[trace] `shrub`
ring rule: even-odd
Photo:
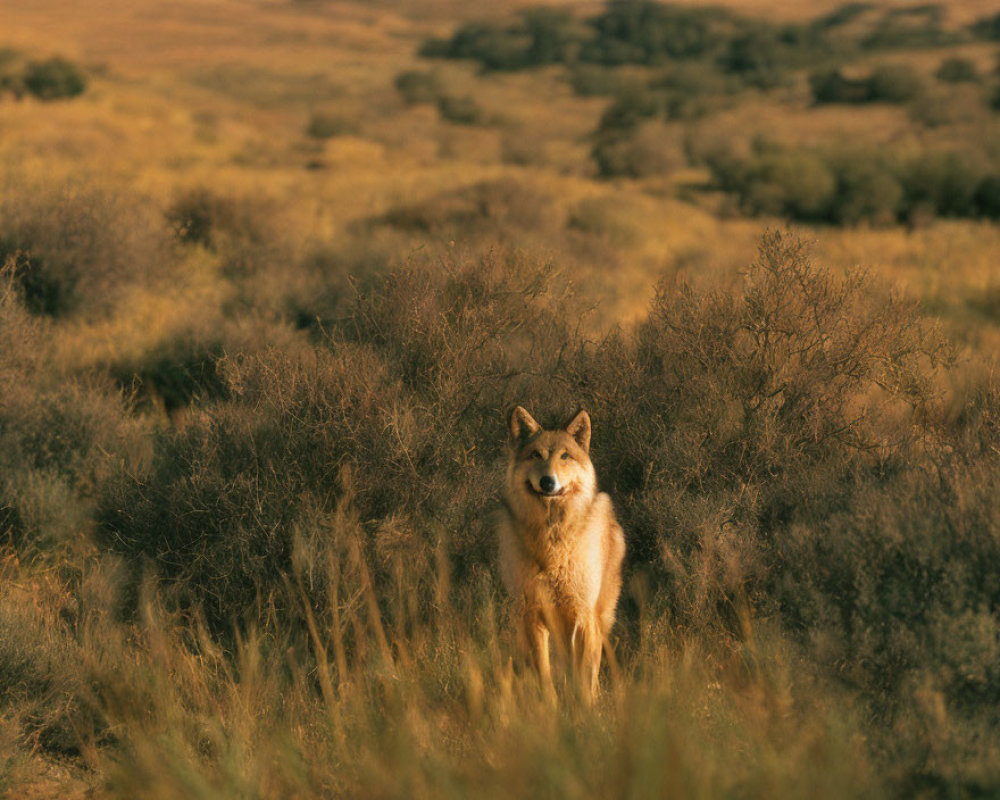
[[[529,134],[519,129],[513,129],[504,132],[501,138],[501,159],[503,163],[524,166],[545,166],[549,160],[548,150],[546,141],[541,137]]]
[[[492,490],[492,463],[503,441],[496,431],[502,405],[526,387],[525,358],[532,355],[531,373],[553,369],[567,344],[566,322],[551,310],[554,300],[544,274],[492,260],[450,272],[430,266],[402,269],[358,297],[355,306],[323,347],[298,353],[274,351],[228,359],[223,366],[233,398],[219,403],[211,413],[192,417],[182,432],[165,432],[157,442],[153,462],[144,474],[121,473],[101,498],[104,544],[134,557],[142,553],[154,559],[164,577],[182,578],[217,623],[224,624],[232,609],[249,608],[281,587],[281,572],[290,569],[295,529],[312,530],[335,510],[331,504],[344,488],[337,469],[351,466],[353,502],[381,546],[378,565],[393,551],[419,553],[428,546],[425,538],[443,529],[453,532],[457,566],[467,570],[480,560],[488,537],[482,530],[485,504]],[[414,529],[409,520],[437,521]],[[482,448],[470,461],[470,442]]]
[[[865,221],[880,225],[894,222],[903,209],[904,190],[893,172],[878,153],[854,152],[830,153],[795,150],[775,150],[739,159],[724,152],[710,154],[708,164],[719,187],[736,194],[744,211],[749,213],[785,216],[796,219],[819,221],[825,220],[852,225]]]
[[[125,391],[133,393],[137,401],[152,402],[159,405],[169,414],[186,407],[196,398],[203,402],[225,396],[227,387],[216,369],[216,362],[225,352],[222,343],[215,337],[202,341],[192,332],[184,332],[158,345],[137,359],[113,364],[111,370],[113,376]]]
[[[186,244],[198,244],[216,249],[224,247],[229,240],[242,239],[254,243],[262,244],[273,234],[266,201],[223,195],[205,187],[196,187],[180,192],[166,211],[166,218],[178,239]]]
[[[450,39],[443,42],[430,42],[421,51],[421,55],[457,59],[473,59],[479,61],[484,69],[500,71],[520,69],[531,65],[530,58],[531,39],[527,32],[518,27],[502,28],[480,23],[471,23],[459,27]]]
[[[452,235],[466,237],[472,234],[506,229],[531,230],[553,224],[553,201],[549,195],[513,178],[501,178],[490,181],[484,181],[456,190],[443,193],[416,205],[411,204],[394,207],[377,220],[400,229],[421,231],[441,235],[446,232]]]
[[[682,148],[661,125],[649,124],[629,133],[607,134],[598,137],[591,152],[596,164],[599,176],[603,178],[620,177],[639,178],[661,176],[677,170],[684,165]]]
[[[790,512],[803,503],[821,516],[845,501],[855,469],[863,473],[881,447],[885,459],[902,466],[921,429],[896,422],[900,406],[925,415],[934,403],[933,368],[950,358],[948,347],[919,320],[915,306],[895,296],[877,297],[863,275],[837,279],[812,265],[796,240],[774,234],[766,237],[741,293],[680,291],[664,284],[634,344],[614,336],[573,366],[604,429],[594,446],[600,473],[623,502],[632,564],[656,563],[677,619],[693,627],[738,625],[733,606],[769,597],[768,581],[795,580],[770,572],[772,546],[789,532]]]
[[[815,72],[811,73],[808,79],[815,103],[819,104],[832,103],[863,103],[868,101],[870,97],[868,82],[864,80],[847,78],[837,69]]]
[[[743,205],[753,213],[790,216],[799,219],[827,219],[836,189],[836,177],[824,162],[816,156],[800,152],[785,153],[770,153],[759,156],[746,166],[741,192]]]
[[[867,81],[868,91],[868,100],[872,102],[904,103],[914,100],[923,94],[924,90],[923,80],[914,71],[912,67],[901,65],[886,65],[874,69]]]
[[[933,3],[926,3],[887,9],[869,34],[860,41],[861,46],[868,49],[903,48],[911,49],[946,45],[962,41],[961,35],[943,27],[945,12],[944,6]]]
[[[810,74],[809,82],[816,104],[833,103],[844,103],[859,104],[873,102],[906,103],[922,97],[925,88],[922,79],[909,67],[898,65],[885,65],[875,69],[867,78],[847,78],[838,69],[821,71]]]
[[[409,70],[398,74],[393,83],[407,105],[414,105],[428,103],[435,103],[442,92],[442,87],[436,72],[430,71],[423,71]]]
[[[437,107],[442,119],[455,124],[466,125],[480,125],[485,121],[485,113],[472,96],[459,97],[450,95],[444,95],[437,98]]]
[[[834,167],[837,177],[837,190],[831,214],[834,220],[842,224],[857,224],[865,220],[877,225],[886,225],[896,221],[903,205],[904,191],[898,179],[876,154],[860,152],[847,152],[834,157]]]
[[[660,96],[654,92],[638,87],[630,87],[625,93],[616,97],[602,115],[598,128],[599,134],[607,131],[620,132],[634,131],[644,121],[655,117],[662,112],[662,105]]]
[[[975,22],[971,27],[975,34],[986,39],[996,41],[1000,41],[1000,12],[991,16],[985,17]]]
[[[0,195],[0,258],[15,256],[19,261],[18,279],[23,289],[25,302],[32,311],[55,316],[84,311],[106,311],[119,292],[128,285],[152,279],[169,272],[169,253],[162,221],[144,198],[102,189],[84,189],[72,184],[56,186],[23,186]]]
[[[1000,219],[1000,175],[989,175],[982,179],[977,186],[975,191],[974,200],[978,213],[990,219]]]
[[[942,61],[935,73],[935,77],[942,82],[950,83],[977,82],[980,77],[975,63],[967,59],[956,57],[949,57]]]
[[[763,89],[769,89],[788,84],[789,78],[786,72],[788,58],[776,31],[765,28],[757,28],[729,41],[718,59],[718,63],[724,71],[737,75],[744,84]]]
[[[29,93],[42,100],[48,101],[74,97],[84,93],[86,86],[86,79],[80,67],[65,59],[57,57],[43,61],[32,61],[26,65],[22,79],[24,87]]]
[[[350,135],[357,133],[358,127],[356,121],[344,115],[330,112],[313,112],[306,128],[306,134],[312,138],[323,140],[339,136]]]
[[[583,63],[573,64],[568,76],[569,82],[575,93],[582,97],[610,97],[619,96],[629,91],[629,82],[615,70],[604,66]]]
[[[699,64],[679,63],[661,72],[651,83],[651,88],[662,96],[661,103],[669,120],[683,120],[696,119],[724,106],[739,87],[733,78],[722,75],[718,71]]]
[[[15,262],[10,261],[0,271],[0,398],[0,528],[0,547],[12,542],[23,556],[33,558],[46,553],[57,557],[88,529],[93,496],[111,458],[121,450],[124,431],[124,407],[120,397],[99,382],[77,378],[53,367],[51,350],[52,324],[31,314],[25,304]]]
[[[628,246],[636,243],[639,237],[639,230],[632,218],[628,205],[623,203],[619,197],[607,196],[587,197],[574,205],[570,212],[567,222],[569,228],[607,240],[616,246]]]
[[[582,33],[570,12],[556,8],[539,7],[527,9],[521,12],[523,26],[530,40],[527,56],[527,62],[534,66],[568,62],[572,60],[582,37]]]
[[[689,59],[708,55],[725,42],[734,29],[739,29],[740,21],[729,12],[719,9],[706,9],[672,6],[646,0],[631,0],[627,2],[611,2],[592,23],[596,31],[596,38],[584,46],[584,58],[607,64],[634,63],[654,64],[670,59]]]
[[[902,182],[905,192],[905,204],[904,213],[910,216],[919,216],[921,212],[942,216],[954,216],[967,217],[976,215],[976,189],[986,168],[982,160],[970,154],[957,151],[932,151],[920,155],[904,165],[902,172]]]

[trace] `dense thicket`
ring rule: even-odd
[[[204,618],[222,641],[239,643],[241,631],[334,630],[339,661],[362,665],[371,646],[387,655],[414,625],[433,626],[445,597],[471,620],[497,592],[490,513],[503,477],[503,410],[521,402],[552,426],[585,406],[595,419],[593,451],[602,485],[613,495],[628,536],[628,585],[618,637],[621,658],[642,647],[642,620],[653,613],[680,638],[752,656],[754,629],[771,624],[791,639],[810,668],[857,693],[872,722],[872,746],[904,790],[963,781],[955,764],[985,763],[1000,690],[996,651],[1000,635],[1000,519],[995,501],[1000,440],[1000,396],[991,382],[970,386],[963,401],[950,410],[939,393],[940,371],[951,362],[951,350],[911,303],[857,275],[837,277],[813,265],[798,240],[771,233],[738,292],[662,286],[643,325],[590,342],[575,328],[575,301],[552,271],[503,254],[468,263],[415,262],[359,284],[322,331],[229,352],[214,364],[224,390],[196,396],[180,427],[160,427],[143,448],[128,444],[129,412],[108,387],[67,377],[41,381],[36,355],[17,343],[47,321],[25,312],[16,280],[9,277],[0,312],[4,363],[2,525],[11,544],[23,553],[73,544],[82,522],[93,518],[100,546],[119,555],[131,576],[118,613],[134,614],[154,575],[171,607]],[[952,719],[947,746],[965,755],[957,761],[929,761],[921,728],[926,696],[938,697]],[[68,711],[54,707],[40,729],[65,741]],[[33,670],[34,651],[22,641],[6,669]],[[337,622],[367,605],[367,624]]]

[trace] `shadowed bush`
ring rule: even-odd
[[[54,555],[78,541],[92,526],[93,497],[107,472],[109,455],[119,453],[126,437],[125,409],[120,397],[96,381],[76,378],[53,366],[50,349],[45,344],[51,335],[50,322],[33,317],[25,307],[13,262],[0,270],[0,462],[0,545],[12,542],[23,556]]]
[[[457,96],[444,94],[438,96],[436,103],[440,116],[445,121],[460,125],[478,125],[485,123],[485,112],[473,96]]]
[[[938,80],[949,83],[979,82],[980,78],[976,64],[968,59],[957,57],[950,57],[943,60],[936,71],[935,76]]]
[[[746,213],[787,216],[795,219],[853,225],[864,222],[882,226],[903,220],[913,226],[934,217],[994,217],[993,187],[1000,175],[1000,163],[985,150],[927,149],[902,159],[889,150],[767,150],[751,157],[736,157],[725,151],[711,153],[707,161],[720,188],[734,193]]]
[[[21,80],[26,91],[41,100],[48,101],[74,97],[83,93],[86,88],[86,78],[81,69],[75,64],[63,58],[58,57],[42,61],[31,61],[25,67]]]
[[[418,204],[401,205],[391,209],[375,221],[384,223],[398,229],[430,233],[440,237],[446,234],[467,239],[470,235],[551,227],[556,221],[552,197],[528,184],[509,177],[486,181],[434,196]]]
[[[815,104],[833,103],[863,104],[881,102],[899,104],[907,103],[918,99],[925,93],[925,86],[920,76],[914,73],[912,68],[900,65],[886,65],[875,68],[866,78],[847,78],[838,70],[814,72],[808,77]]]
[[[0,192],[0,260],[13,256],[18,260],[17,276],[27,307],[34,312],[55,316],[76,312],[105,312],[123,288],[162,277],[171,267],[167,236],[155,210],[142,198],[67,184],[58,186],[4,187]]]
[[[292,531],[330,512],[341,466],[351,466],[357,506],[365,520],[382,520],[390,542],[393,530],[410,531],[416,518],[422,536],[453,531],[456,556],[465,570],[480,562],[488,537],[482,517],[496,481],[490,457],[501,447],[494,430],[506,393],[525,383],[525,373],[554,368],[570,336],[550,308],[553,301],[545,275],[495,261],[455,271],[405,268],[358,297],[351,313],[333,332],[326,346],[294,355],[280,350],[227,360],[223,365],[233,399],[191,418],[182,432],[163,434],[148,475],[121,475],[101,502],[108,545],[134,556],[141,553],[151,557],[165,576],[185,579],[215,619],[225,620],[230,609],[249,607],[279,586],[281,572],[289,567]],[[469,458],[470,448],[485,446],[485,457]]]
[[[307,136],[316,139],[323,140],[340,136],[357,134],[358,129],[357,121],[343,114],[326,111],[317,111],[311,115],[305,130]]]
[[[437,74],[431,71],[424,71],[410,70],[399,73],[394,80],[395,86],[407,105],[415,105],[425,103],[435,103],[444,91]]]

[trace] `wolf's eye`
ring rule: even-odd
[[[569,453],[564,451],[560,456],[561,460],[569,460],[571,457]]]
[[[541,459],[542,455],[540,451],[535,450],[530,453],[529,458],[533,460]]]

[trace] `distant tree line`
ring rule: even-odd
[[[1000,219],[1000,163],[985,154],[968,150],[936,149],[905,156],[879,149],[814,150],[760,146],[752,156],[739,158],[723,153],[705,159],[718,187],[733,194],[744,214],[771,215],[804,221],[843,224],[890,224],[898,222],[917,224],[932,217],[962,217]]]
[[[771,81],[775,71],[850,52],[878,49],[937,46],[975,38],[1000,38],[1000,15],[980,21],[964,29],[952,30],[943,26],[943,7],[935,3],[887,9],[863,2],[851,2],[805,23],[779,23],[748,17],[725,8],[676,6],[651,0],[608,0],[604,10],[595,17],[580,20],[564,9],[533,8],[523,11],[515,21],[504,24],[476,22],[460,25],[449,39],[433,38],[424,43],[420,53],[427,57],[474,60],[489,71],[512,71],[554,64],[657,65],[679,60],[711,60],[725,72],[747,76],[752,81]]]

